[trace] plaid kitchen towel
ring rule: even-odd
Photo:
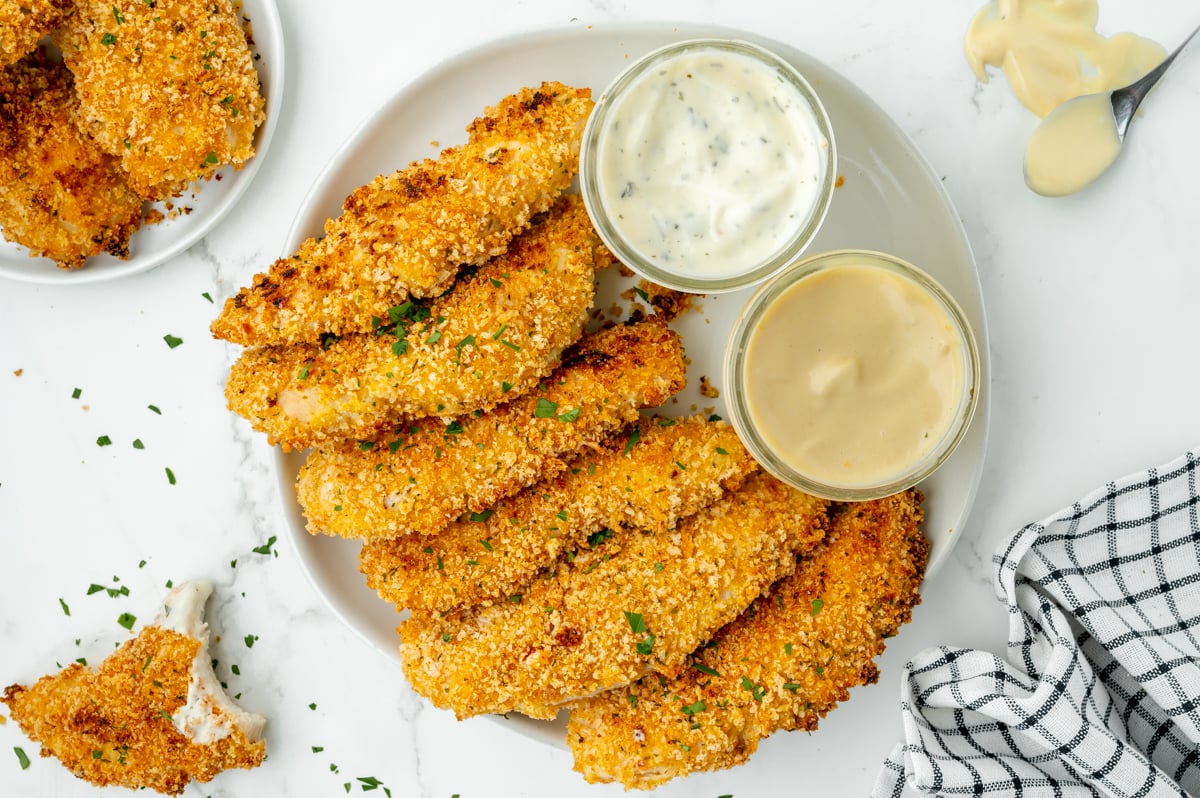
[[[901,707],[906,741],[891,753],[873,789],[873,798],[974,795],[1073,798],[1077,796],[1200,796],[1200,447],[1173,462],[1109,484],[1049,518],[1022,528],[994,555],[996,589],[1009,614],[1008,659],[982,651],[945,647],[925,651],[907,665],[902,683]]]

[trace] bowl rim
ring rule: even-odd
[[[728,387],[727,410],[733,427],[751,455],[772,475],[791,485],[814,495],[834,501],[863,501],[885,497],[911,488],[934,473],[954,452],[970,427],[980,400],[982,385],[982,366],[975,332],[957,300],[931,275],[908,261],[889,253],[863,249],[839,249],[814,254],[794,262],[759,287],[743,306],[727,338],[723,362],[723,378]],[[786,291],[801,281],[815,274],[845,267],[878,268],[908,280],[934,299],[947,314],[962,342],[963,387],[954,416],[939,441],[907,470],[876,483],[839,484],[818,479],[803,473],[780,457],[760,434],[749,413],[744,380],[745,354],[751,335],[767,309]]]
[[[597,99],[584,129],[579,156],[579,183],[585,206],[598,235],[619,261],[652,282],[674,290],[696,293],[724,293],[753,286],[777,274],[801,257],[818,233],[832,204],[837,168],[836,139],[828,114],[817,92],[801,71],[775,51],[741,38],[693,37],[662,46],[644,55],[617,74]],[[710,277],[683,274],[660,267],[642,257],[609,220],[595,177],[601,139],[606,130],[606,123],[616,100],[648,70],[678,55],[709,48],[751,57],[776,70],[793,84],[807,102],[818,132],[824,142],[819,191],[808,215],[792,237],[769,257],[747,269]]]

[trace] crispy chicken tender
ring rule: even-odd
[[[0,227],[5,238],[29,248],[31,255],[50,258],[63,268],[79,268],[89,257],[104,252],[123,258],[128,257],[128,240],[141,223],[142,199],[130,189],[116,160],[105,154],[75,127],[74,116],[78,107],[70,71],[37,52],[0,71]]]
[[[758,467],[728,424],[695,418],[642,420],[631,432],[608,441],[600,451],[582,455],[563,473],[539,483],[481,513],[462,519],[433,536],[412,535],[364,544],[360,554],[360,568],[372,588],[396,607],[442,611],[507,600],[563,555],[599,533],[625,525],[662,533],[672,528],[678,520],[699,511],[742,483]]]
[[[370,332],[372,316],[383,317],[388,309],[406,299],[436,297],[447,290],[462,265],[479,265],[504,252],[514,237],[528,227],[533,216],[548,209],[556,197],[568,187],[577,169],[582,132],[592,106],[590,91],[550,82],[524,89],[488,109],[467,128],[469,139],[465,145],[444,150],[438,159],[418,162],[357,189],[345,201],[342,215],[325,223],[324,237],[305,241],[295,256],[279,260],[227,302],[211,328],[216,337],[244,345],[315,342],[325,333]]]
[[[539,480],[564,470],[567,458],[615,433],[638,418],[639,407],[658,406],[686,384],[683,349],[678,336],[662,322],[651,320],[613,328],[588,336],[565,354],[562,365],[535,389],[483,415],[468,414],[456,420],[461,431],[449,436],[443,421],[426,419],[367,442],[346,442],[313,451],[297,477],[296,489],[310,532],[372,539],[436,533],[465,512],[479,512]]]
[[[916,490],[881,500],[843,506],[833,515],[825,543],[800,561],[796,570],[693,655],[691,667],[673,679],[645,678],[628,688],[605,693],[570,705],[568,742],[575,756],[575,767],[589,781],[620,781],[628,788],[648,789],[687,773],[728,767],[745,762],[765,736],[780,730],[815,730],[819,719],[848,696],[848,688],[878,680],[878,669],[872,660],[884,650],[884,640],[910,619],[927,559],[928,544],[920,531],[922,497]]]
[[[374,333],[351,335],[329,343],[247,349],[233,367],[225,390],[230,409],[248,419],[252,426],[286,448],[301,449],[341,439],[368,440],[401,422],[428,416],[451,417],[489,408],[531,389],[558,365],[562,351],[580,338],[595,291],[594,270],[609,263],[579,198],[570,196],[559,203],[549,217],[518,239],[510,250],[460,282],[452,292],[426,306],[409,303],[384,314],[395,327],[380,326]]]
[[[60,23],[71,4],[71,0],[0,0],[0,68],[14,63],[35,50],[39,41]]]
[[[31,687],[10,685],[1,699],[26,735],[42,745],[41,756],[55,756],[78,777],[99,786],[116,785],[136,789],[147,787],[166,794],[180,794],[191,779],[207,782],[226,768],[253,768],[263,761],[265,743],[259,739],[265,719],[242,711],[224,694],[213,673],[208,650],[208,629],[202,620],[203,606],[212,588],[207,582],[180,584],[167,597],[159,616],[109,657],[95,670],[73,663],[56,675],[43,676]]]
[[[135,191],[148,199],[161,199],[184,190],[193,180],[210,178],[224,164],[240,168],[254,155],[254,132],[265,119],[265,102],[245,33],[231,0],[155,0],[75,0],[73,10],[53,37],[75,77],[85,129],[105,151],[119,158]]]
[[[823,538],[828,502],[797,491],[762,473],[750,476],[741,488],[663,533],[622,530],[531,583],[514,601],[449,615],[417,611],[399,627],[405,673],[415,690],[460,716],[518,711],[537,718],[553,719],[564,702],[626,685],[652,672],[673,674],[691,653],[723,625],[731,621],[776,580],[794,571],[797,554],[811,549]]]

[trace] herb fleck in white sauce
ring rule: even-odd
[[[772,257],[807,223],[819,197],[828,143],[821,135],[811,105],[795,84],[774,68],[742,53],[708,49],[681,53],[641,75],[612,103],[611,123],[598,139],[598,190],[614,226],[639,253],[664,269],[689,274],[718,277],[749,270]]]

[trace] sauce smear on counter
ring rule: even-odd
[[[795,85],[774,68],[750,56],[722,49],[684,51],[648,70],[614,100],[610,123],[598,139],[597,182],[600,195],[614,226],[639,254],[666,270],[708,276],[723,276],[744,271],[766,261],[783,248],[807,223],[820,197],[828,142],[822,137],[810,103]]]
[[[938,445],[953,423],[964,392],[963,341],[946,310],[915,281],[876,266],[844,265],[813,272],[783,291],[767,308],[746,344],[744,388],[748,413],[767,444],[788,465],[818,482],[841,487],[880,484],[904,474]]]

